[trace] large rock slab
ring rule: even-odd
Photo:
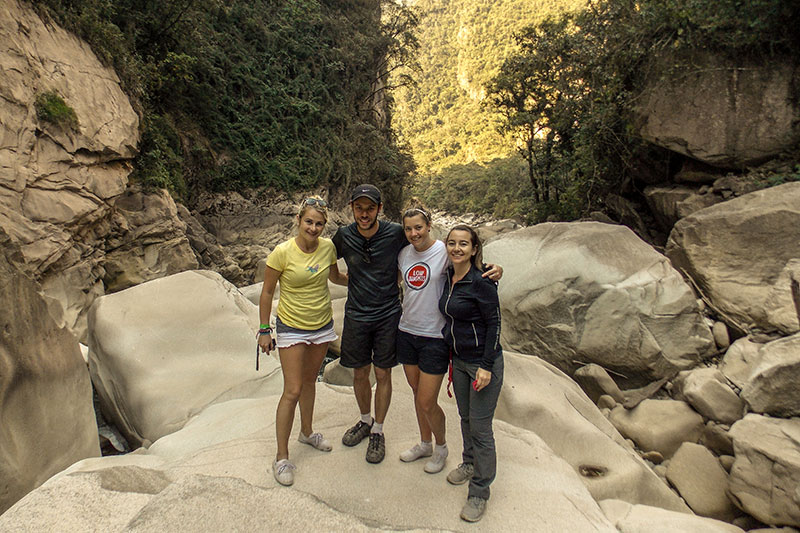
[[[765,62],[740,56],[731,59],[706,53],[697,55],[691,59],[691,68],[679,75],[672,74],[653,77],[644,91],[637,110],[639,132],[643,138],[657,145],[709,164],[724,167],[741,167],[762,161],[794,145],[800,138],[800,107],[793,96],[796,82],[797,59],[785,57]],[[663,72],[669,72],[675,63],[669,58],[665,58]]]
[[[77,340],[66,328],[59,326],[49,313],[48,305],[37,284],[28,276],[7,261],[4,252],[9,249],[8,237],[0,230],[0,319],[0,436],[0,514],[29,491],[41,484],[54,474],[79,460],[100,454],[90,381]]]
[[[689,512],[680,500],[626,444],[624,440],[575,382],[555,367],[536,357],[505,351],[504,385],[497,406],[496,417],[513,425],[533,431],[580,475],[582,480],[596,500],[612,498],[679,511]]]
[[[702,434],[704,425],[702,417],[683,401],[646,399],[629,411],[622,406],[614,407],[609,416],[609,420],[624,437],[632,439],[642,451],[657,451],[665,458],[670,458],[683,442],[697,442]]]
[[[570,374],[576,367],[576,362],[597,364],[643,382],[673,375],[679,370],[689,368],[714,349],[712,336],[700,313],[692,291],[669,261],[625,227],[592,222],[546,223],[501,235],[486,246],[484,256],[487,261],[503,265],[506,273],[498,288],[504,321],[501,340],[505,348],[539,356]]]
[[[763,345],[759,353],[759,361],[752,371],[742,390],[742,396],[753,412],[785,417],[800,416],[800,361],[800,334],[795,334]]]
[[[694,512],[699,515],[720,520],[730,521],[738,515],[738,511],[726,494],[728,475],[722,467],[719,461],[708,449],[701,445],[687,442],[682,444],[669,463],[666,470],[666,476],[669,481],[677,490]]]
[[[30,494],[0,518],[0,530],[41,531],[57,529],[117,531],[230,530],[232,525],[244,530],[276,529],[294,531],[311,528],[324,531],[404,530],[465,531],[475,529],[457,516],[467,494],[466,488],[447,484],[444,472],[435,476],[423,473],[422,462],[407,464],[396,459],[399,453],[418,440],[412,396],[401,372],[395,372],[393,405],[386,423],[387,458],[378,466],[364,462],[364,445],[351,448],[338,444],[338,438],[358,415],[351,388],[319,384],[314,426],[335,443],[332,452],[324,454],[290,439],[290,453],[298,467],[293,487],[279,487],[269,468],[275,453],[274,413],[279,396],[234,400],[210,406],[181,429],[155,442],[150,448],[130,455],[83,461]],[[553,453],[533,432],[496,420],[495,431],[498,454],[498,474],[486,514],[480,524],[481,531],[580,532],[616,533],[571,467]],[[459,424],[454,400],[442,395],[451,449],[447,470],[459,463]]]
[[[738,198],[698,211],[676,223],[667,243],[666,253],[676,268],[685,272],[720,311],[728,325],[744,331],[757,327],[766,330],[777,330],[790,334],[798,331],[797,313],[791,301],[788,275],[781,275],[792,260],[800,257],[800,182],[794,182],[747,194]]]
[[[744,533],[743,529],[719,520],[670,511],[643,505],[631,505],[630,503],[617,500],[605,500],[600,502],[600,506],[608,518],[621,533]]]
[[[735,461],[731,470],[729,490],[737,505],[752,516],[769,525],[800,526],[800,418],[776,419],[754,414],[749,414],[731,427],[730,433],[733,439],[735,454]]]
[[[255,370],[255,334],[259,322],[257,308],[244,298],[238,290],[216,273],[205,271],[190,271],[148,282],[96,300],[89,312],[90,336],[90,372],[103,409],[130,442],[136,445],[147,444],[181,428],[189,418],[210,404],[233,398],[263,395],[275,392],[278,386],[268,377],[280,370],[275,357],[261,355],[261,372]]]

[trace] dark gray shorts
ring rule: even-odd
[[[403,331],[397,331],[397,346],[396,350],[398,363],[418,366],[421,371],[427,374],[442,375],[448,371],[449,361],[449,349],[444,339],[414,335]]]
[[[359,368],[372,364],[379,368],[393,368],[397,363],[395,351],[396,345],[396,336],[401,313],[398,312],[382,320],[374,322],[359,321],[344,317],[341,344],[341,350],[340,365],[347,368]]]

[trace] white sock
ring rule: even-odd
[[[370,413],[369,412],[365,414],[361,414],[360,417],[361,421],[366,424],[370,424],[374,421]]]
[[[371,431],[371,433],[375,433],[382,434],[383,432],[383,425],[384,424],[375,422],[372,426]]]
[[[446,455],[448,452],[447,444],[446,443],[444,444],[436,444],[435,446],[434,453],[440,453],[444,455]]]
[[[433,445],[432,442],[433,441],[420,441],[420,445],[423,449],[427,450],[431,450]]]

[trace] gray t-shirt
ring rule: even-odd
[[[332,238],[339,258],[344,258],[348,269],[348,296],[345,308],[347,317],[355,320],[371,322],[379,321],[401,311],[397,273],[397,259],[399,251],[409,244],[400,224],[380,220],[377,233],[367,240],[360,234],[356,223],[340,227]]]

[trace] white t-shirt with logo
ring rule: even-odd
[[[399,325],[399,330],[415,335],[437,338],[443,338],[442,331],[445,321],[438,308],[438,303],[446,282],[446,272],[448,261],[445,244],[437,239],[431,247],[423,252],[417,252],[413,245],[405,246],[398,255],[398,267],[401,273],[405,288],[402,307],[402,313]]]

